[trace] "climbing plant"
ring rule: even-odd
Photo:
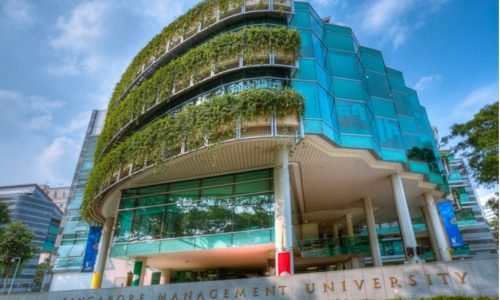
[[[272,49],[277,53],[283,53],[292,57],[292,62],[296,59],[299,52],[300,42],[300,34],[295,30],[290,30],[280,27],[249,27],[240,31],[221,34],[202,45],[192,49],[157,70],[153,76],[131,92],[113,109],[108,110],[105,124],[97,144],[95,155],[96,161],[103,155],[105,148],[110,149],[109,144],[115,135],[128,123],[139,118],[144,111],[157,103],[169,101],[174,91],[187,87],[191,80],[195,83],[211,75],[212,62],[216,62],[217,71],[223,71],[226,62],[239,62],[240,53],[252,64],[252,55],[256,56],[263,51],[268,54]],[[113,144],[118,144],[121,140],[115,139]]]
[[[163,162],[180,153],[181,145],[190,150],[198,148],[204,144],[206,138],[215,143],[224,139],[229,136],[233,137],[238,120],[250,120],[262,116],[270,117],[274,112],[279,117],[290,115],[301,116],[304,109],[304,100],[299,93],[291,89],[253,89],[243,91],[238,94],[226,94],[219,96],[215,96],[198,105],[189,105],[183,110],[174,115],[168,115],[154,121],[144,128],[127,137],[124,141],[104,155],[94,166],[88,179],[82,206],[82,216],[86,218],[89,207],[97,194],[115,175],[124,166],[133,165],[135,169],[141,169],[147,163],[157,164]]]

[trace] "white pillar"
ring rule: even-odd
[[[170,283],[171,270],[169,269],[164,269],[162,270],[161,271],[160,284],[166,284]]]
[[[354,237],[354,233],[352,221],[352,216],[348,214],[348,215],[345,216],[346,226],[347,233],[348,239],[353,239]],[[350,259],[352,269],[355,269],[359,268],[359,258],[354,256],[353,255]],[[355,242],[353,241],[348,241],[348,244],[353,243]]]
[[[91,285],[92,289],[101,288],[103,278],[104,274],[107,256],[109,248],[109,243],[110,243],[113,226],[114,218],[106,218],[104,224],[101,236],[101,241],[99,246],[98,255]]]
[[[430,220],[429,214],[426,205],[422,207],[421,208],[422,213],[425,223],[425,224],[430,242],[431,243],[432,251],[434,255],[436,261],[440,261],[442,260],[439,252],[439,248],[437,244],[436,238],[434,233],[434,229]]]
[[[435,203],[434,199],[431,193],[425,193],[424,195],[427,208],[432,226],[434,230],[434,233],[441,258],[444,261],[452,261],[451,257],[449,253],[448,246],[445,233],[441,224],[441,220],[438,213]]]
[[[409,263],[418,263],[419,259],[417,255],[416,250],[417,245],[409,211],[405,193],[402,180],[400,174],[392,174],[391,179],[392,185],[395,198],[396,209],[398,217],[399,225],[402,238],[405,249],[405,253],[409,247],[411,252],[412,250],[414,256],[410,257],[407,254],[407,259]]]
[[[288,159],[289,155],[289,149],[285,146],[279,146],[276,150],[275,158],[274,179],[275,203],[275,243],[276,251],[286,251],[290,253],[290,274],[294,274],[293,253],[293,227],[292,223],[290,177],[289,174],[289,163]],[[278,257],[276,257],[276,275],[281,276],[278,274],[279,268],[279,264]]]
[[[377,267],[382,266],[382,262],[377,233],[376,230],[376,225],[372,203],[371,198],[368,197],[363,199],[365,218],[366,224],[368,229],[368,233],[369,239],[372,258],[373,266]]]

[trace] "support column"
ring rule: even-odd
[[[338,239],[339,237],[339,229],[337,224],[334,224],[333,227],[333,238]]]
[[[275,202],[275,237],[276,259],[276,276],[286,276],[294,273],[293,254],[293,232],[291,205],[291,195],[289,169],[289,163],[288,159],[289,155],[289,150],[287,146],[279,146],[276,150],[275,157],[274,180]]]
[[[136,259],[134,262],[133,272],[132,285],[133,286],[141,286],[143,285],[145,269],[145,260],[143,259]]]
[[[417,246],[415,235],[412,224],[405,193],[403,183],[400,174],[391,174],[391,179],[395,200],[396,208],[399,224],[401,234],[403,242],[405,249],[406,257],[409,264],[418,263],[419,261],[416,250]]]
[[[163,269],[165,270],[161,270],[160,284],[166,284],[170,283],[171,270],[169,269]]]
[[[441,256],[439,252],[439,248],[437,244],[436,238],[434,233],[434,229],[430,220],[429,214],[426,205],[421,207],[422,214],[425,222],[425,224],[430,242],[431,243],[432,251],[434,255],[436,261],[442,261]]]
[[[431,193],[426,193],[424,194],[426,205],[432,225],[437,244],[442,261],[452,261],[449,251],[445,233],[441,224],[441,220],[438,213],[435,203],[434,198]]]
[[[107,256],[108,255],[109,245],[111,238],[114,220],[113,218],[106,218],[104,223],[103,230],[101,236],[101,241],[99,246],[98,255],[95,268],[95,272],[94,272],[91,284],[91,288],[94,289],[101,288],[103,278],[104,274]]]
[[[372,258],[373,266],[377,267],[382,266],[382,262],[379,244],[376,229],[376,225],[372,203],[371,198],[368,197],[363,199],[365,218],[366,224],[368,229],[368,233]]]
[[[353,247],[355,242],[354,239],[354,233],[352,221],[352,216],[350,215],[346,215],[345,218],[346,224],[346,228],[348,240],[348,245],[349,247]],[[356,269],[359,268],[359,258],[357,257],[351,257],[350,260],[352,269]]]

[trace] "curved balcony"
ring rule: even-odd
[[[92,207],[89,212],[94,219],[101,220],[101,213],[96,210],[102,203],[106,193],[129,178],[154,166],[209,146],[213,144],[232,142],[245,139],[268,137],[284,137],[288,139],[297,139],[302,136],[303,131],[298,118],[302,115],[304,104],[302,96],[293,90],[252,89],[244,91],[234,95],[229,94],[213,97],[199,105],[191,105],[174,115],[169,115],[151,122],[147,126],[136,132],[106,154],[101,160],[97,161],[89,177],[86,188],[82,210],[83,216],[87,215],[87,208]]]
[[[117,85],[117,88],[124,84],[122,80],[124,80],[128,81],[118,95],[114,94],[111,100],[112,104],[112,109],[115,109],[117,104],[127,96],[129,92],[151,76],[160,67],[172,59],[206,38],[224,29],[230,24],[238,22],[248,18],[253,18],[261,16],[266,16],[283,17],[289,18],[294,12],[293,1],[289,0],[229,0],[220,2],[224,4],[224,9],[216,5],[207,5],[201,9],[201,13],[191,12],[199,7],[196,7],[186,14],[201,14],[196,21],[194,17],[187,21],[182,20],[177,24],[171,28],[168,27],[140,52],[150,53],[142,56],[141,62],[134,63],[125,73],[131,73],[131,75],[124,74],[122,79]],[[126,79],[132,77],[130,80]]]
[[[181,98],[187,93],[200,87],[210,81],[225,76],[229,76],[236,72],[251,68],[286,68],[291,70],[291,77],[297,69],[297,63],[291,54],[283,52],[275,52],[271,51],[245,55],[242,54],[236,57],[229,57],[223,60],[217,62],[213,61],[204,69],[197,71],[198,75],[198,80],[194,80],[194,73],[173,83],[171,93],[168,98],[168,100],[157,97],[156,101],[148,106],[146,103],[142,105],[142,109],[136,118],[133,112],[130,117],[124,117],[130,121],[120,127],[101,151],[98,156],[99,160],[115,144],[123,137],[125,133],[129,132],[146,117],[176,99]]]
[[[237,32],[225,33],[212,39],[208,42],[191,50],[159,69],[150,79],[133,91],[113,110],[108,112],[106,123],[100,136],[96,149],[96,155],[97,161],[110,147],[109,140],[117,140],[115,136],[125,126],[129,127],[132,120],[139,118],[154,106],[165,107],[165,104],[182,97],[207,84],[217,78],[222,78],[229,74],[249,68],[261,68],[288,69],[295,70],[300,38],[297,31],[282,28],[250,27]]]

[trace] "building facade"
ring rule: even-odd
[[[45,185],[39,185],[50,198],[59,208],[63,213],[65,209],[67,204],[70,190],[70,187],[52,187]]]
[[[486,221],[477,195],[466,169],[465,163],[462,158],[456,156],[449,151],[443,150],[441,154],[447,162],[448,180],[452,196],[455,200],[455,205],[457,220],[464,240],[469,246],[471,254],[474,258],[489,258],[498,257],[498,249],[497,244],[494,240],[489,226]]]
[[[429,260],[451,261],[450,250],[436,205],[449,191],[443,166],[424,107],[420,105],[417,93],[406,85],[401,71],[386,66],[381,51],[359,45],[351,29],[323,21],[309,3],[285,0],[208,0],[202,2],[165,28],[135,57],[117,84],[109,104],[105,124],[96,146],[94,165],[86,186],[81,212],[91,222],[103,224],[103,229],[93,286],[98,287],[110,259],[132,262],[130,284],[135,285],[241,278],[332,270],[341,270],[400,263],[417,263]]]
[[[10,286],[12,282],[12,293],[23,292],[27,292],[35,289],[34,280],[41,256],[49,256],[55,253],[56,249],[55,245],[62,214],[59,209],[37,184],[28,184],[26,185],[6,186],[0,187],[0,202],[7,203],[11,222],[18,221],[26,224],[26,229],[34,233],[33,244],[38,247],[39,251],[26,263],[15,279],[2,277],[1,287]],[[6,286],[3,280],[8,280]],[[3,290],[4,294],[8,291]]]

